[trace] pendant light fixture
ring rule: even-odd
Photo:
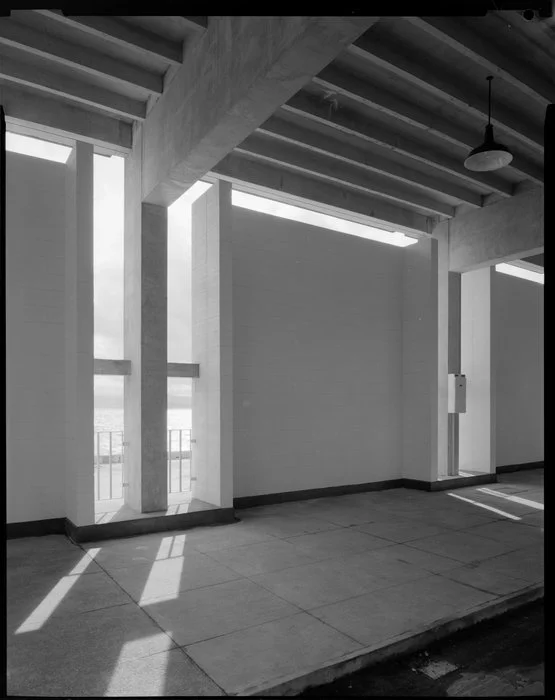
[[[493,127],[491,123],[491,82],[494,76],[488,76],[489,88],[488,117],[488,123],[485,129],[485,139],[483,144],[472,150],[467,157],[463,166],[472,171],[490,171],[499,169],[508,165],[512,160],[513,156],[509,148],[494,141],[493,132]]]

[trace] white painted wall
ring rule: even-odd
[[[399,436],[402,446],[402,477],[428,482],[434,481],[447,470],[447,430],[448,310],[447,306],[448,288],[448,252],[446,236],[438,234],[438,239],[423,239],[403,250],[402,303],[402,364],[399,369],[402,379],[402,428]]]
[[[234,497],[379,481],[400,477],[401,456],[402,249],[327,230],[233,207],[233,320],[234,450]]]
[[[544,327],[543,312],[544,286],[533,282],[494,271],[493,276],[493,297],[492,324],[496,363],[496,466],[500,466],[540,461],[544,460],[544,367],[543,340]]]
[[[233,507],[233,445],[234,441],[232,339],[233,330],[232,315],[232,245],[231,184],[220,180],[192,204],[192,361],[200,364],[200,377],[193,382],[192,411],[192,430],[194,438],[192,462],[195,479],[192,484],[192,497],[220,507]]]
[[[9,152],[6,165],[7,195],[7,501],[7,522],[19,522],[65,516],[64,466],[65,462],[64,296],[65,194],[65,165]]]
[[[466,412],[459,415],[459,470],[469,472],[491,473],[495,472],[495,394],[496,364],[497,360],[492,343],[492,268],[484,267],[461,274],[461,372],[466,375]]]

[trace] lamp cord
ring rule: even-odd
[[[493,76],[488,76],[487,79],[489,83],[489,89],[488,110],[488,125],[492,124],[491,123],[491,81],[493,80]]]

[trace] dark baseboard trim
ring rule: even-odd
[[[544,461],[539,461],[537,462],[532,462],[520,464],[500,466],[496,468],[496,473],[509,473],[523,470],[538,469],[544,469]]]
[[[384,490],[394,488],[405,488],[429,491],[437,491],[487,483],[497,483],[497,474],[484,474],[468,477],[459,477],[433,482],[429,482],[413,479],[403,478],[360,484],[346,485],[306,490],[258,495],[235,498],[233,502],[234,508],[239,509],[296,501],[374,491]]]
[[[487,483],[497,483],[497,475],[495,474],[483,474],[466,477],[454,477],[450,479],[444,479],[439,481],[431,482],[409,479],[403,479],[403,487],[410,488],[434,492],[449,489],[453,489]]]
[[[164,515],[121,521],[103,523],[85,526],[77,526],[66,517],[65,524],[65,533],[72,541],[79,543],[117,538],[122,538],[167,531],[188,529],[196,526],[222,524],[235,522],[234,508],[218,508],[213,510],[206,510],[170,515]]]
[[[76,543],[126,537],[175,530],[182,530],[198,526],[231,523],[236,521],[233,508],[219,508],[211,510],[205,510],[166,516],[157,516],[85,526],[77,526],[67,518],[61,518],[14,523],[7,523],[6,528],[7,539],[31,537],[38,537],[48,535],[65,535]]]
[[[233,502],[234,508],[240,509],[264,505],[271,505],[281,503],[325,497],[336,496],[395,488],[401,488],[403,479],[393,479],[391,480],[381,481],[359,484],[354,484],[319,488],[296,491],[265,494],[234,498]]]
[[[11,539],[29,537],[38,537],[48,535],[61,534],[65,534],[65,518],[53,518],[40,520],[6,524],[6,538]]]

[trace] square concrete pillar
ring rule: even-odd
[[[439,231],[434,238],[424,239],[404,250],[403,301],[402,435],[402,473],[405,478],[428,482],[432,482],[447,473],[448,443],[447,383],[448,357],[448,245],[446,232]]]
[[[493,267],[486,267],[461,274],[461,370],[466,376],[467,384],[466,413],[459,416],[459,471],[495,474],[495,398],[491,324]]]
[[[193,328],[192,346],[193,362],[200,364],[200,376],[193,385],[192,435],[193,439],[193,469],[196,479],[193,483],[193,497],[220,507],[233,507],[233,443],[232,326],[232,247],[231,184],[220,180],[192,204],[192,316]]]
[[[141,203],[141,140],[139,136],[135,150],[126,158],[125,173],[124,289],[124,355],[131,363],[131,374],[125,377],[124,394],[125,483],[124,496],[126,504],[138,512],[152,512],[166,510],[168,497],[167,464],[167,207]]]
[[[94,338],[93,236],[93,148],[91,144],[76,142],[67,162],[66,183],[65,291],[66,306],[65,313],[66,415],[66,515],[77,526],[94,524],[94,362],[93,358]]]

